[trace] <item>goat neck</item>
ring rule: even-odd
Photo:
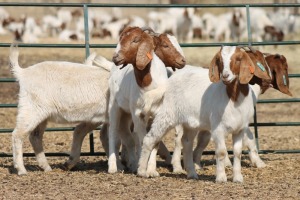
[[[228,96],[232,101],[236,102],[238,99],[238,98],[240,95],[241,94],[245,96],[247,96],[249,93],[249,88],[248,84],[240,84],[238,80],[236,78],[236,80],[228,84],[224,84],[226,85],[226,91]]]
[[[146,90],[150,90],[157,87],[159,85],[165,83],[165,82],[167,78],[167,74],[166,67],[160,58],[154,53],[151,54],[152,58],[151,62],[147,64],[147,66],[142,70],[138,70],[138,69],[134,67],[134,72],[137,84],[142,88]]]

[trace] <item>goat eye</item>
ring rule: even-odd
[[[169,47],[168,44],[164,43],[161,45],[165,48],[168,48]]]
[[[139,37],[135,37],[133,41],[134,43],[138,43],[139,42],[141,38]]]

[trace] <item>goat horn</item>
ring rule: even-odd
[[[142,31],[149,31],[149,34],[152,36],[157,36],[157,37],[161,34],[155,33],[153,29],[149,27],[142,27],[142,29],[141,27]]]
[[[251,46],[245,45],[247,46],[241,45],[239,45],[237,46],[245,50],[246,50],[246,46],[251,52],[255,53],[257,51]]]
[[[263,55],[268,56],[272,55],[269,53],[263,53]]]
[[[142,31],[149,31],[154,33],[153,29],[149,27],[142,27],[142,29],[141,27]]]

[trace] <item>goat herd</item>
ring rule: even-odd
[[[132,14],[125,17],[120,8],[114,8],[111,10],[95,8],[89,8],[87,21],[89,29],[90,37],[97,38],[118,40],[119,35],[126,26],[150,27],[155,31],[161,33],[171,33],[176,36],[179,42],[192,42],[193,39],[211,39],[215,41],[240,41],[247,39],[247,16],[245,8],[235,8],[230,11],[216,15],[212,12],[204,11],[200,8],[170,8],[163,11],[149,11],[144,17]],[[27,43],[36,43],[48,37],[56,38],[60,41],[69,42],[73,40],[84,40],[84,19],[82,11],[78,9],[70,10],[59,8],[53,13],[45,15],[37,19],[32,16],[23,15],[18,18],[11,16],[5,9],[0,7],[0,35],[12,33],[15,39]],[[300,32],[300,17],[289,8],[281,8],[275,12],[259,8],[250,8],[250,15],[251,27],[253,40],[260,42],[264,40],[282,41],[287,34],[294,35]]]
[[[51,171],[45,155],[42,143],[44,131],[48,121],[64,123],[77,123],[74,133],[70,156],[63,166],[67,169],[72,169],[80,159],[81,148],[84,137],[92,130],[102,125],[100,139],[108,157],[108,173],[116,173],[121,170],[127,169],[143,177],[155,177],[160,176],[156,169],[156,155],[158,154],[172,164],[174,172],[182,172],[185,168],[188,178],[198,179],[195,167],[200,168],[201,155],[211,139],[215,143],[216,165],[216,182],[227,182],[225,166],[231,165],[225,144],[226,135],[231,133],[233,140],[234,161],[233,166],[233,182],[243,182],[243,177],[241,173],[241,153],[243,144],[248,147],[250,159],[253,165],[260,168],[266,165],[260,158],[251,132],[248,125],[254,113],[254,106],[259,95],[264,93],[270,87],[290,96],[287,59],[282,55],[262,53],[250,47],[222,46],[212,59],[208,69],[194,66],[187,65],[183,52],[175,36],[164,33],[159,34],[147,27],[126,27],[121,34],[111,62],[100,55],[92,54],[88,57],[84,64],[58,61],[45,61],[26,68],[21,68],[18,63],[19,52],[15,44],[11,46],[9,59],[13,74],[20,84],[19,102],[16,126],[12,134],[13,161],[19,175],[28,173],[24,166],[22,145],[25,137],[29,135],[29,139],[35,153],[38,164],[44,171]],[[172,158],[161,138],[172,128],[176,129],[175,148]],[[197,135],[197,146],[193,151],[193,141]],[[181,165],[181,150],[183,150],[183,159],[184,169]]]

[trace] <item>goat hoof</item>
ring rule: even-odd
[[[25,170],[19,170],[18,173],[19,176],[22,176],[27,174],[27,171]]]
[[[232,167],[232,164],[230,160],[229,159],[225,159],[225,167]]]
[[[194,163],[196,164],[193,166],[195,166],[195,170],[203,170],[202,166],[199,164]]]
[[[117,168],[109,168],[108,171],[109,174],[113,174],[118,172]]]
[[[254,164],[257,168],[262,168],[266,167],[266,164],[261,160],[257,162]]]
[[[192,172],[194,173],[189,173],[187,176],[188,179],[193,179],[197,180],[198,178],[198,176],[196,172]]]
[[[148,178],[148,176],[146,172],[147,171],[142,170],[138,170],[137,174],[138,176]]]
[[[216,178],[216,182],[219,183],[223,183],[227,182],[227,178],[226,175],[224,176],[217,176]]]
[[[44,172],[47,172],[52,171],[52,168],[49,166],[48,166],[44,168]]]
[[[182,168],[178,167],[174,168],[173,169],[173,173],[175,173],[179,174],[184,173],[184,170]]]
[[[237,175],[233,177],[233,182],[240,183],[244,182],[243,181],[243,177],[240,173],[240,175]]]
[[[62,167],[63,170],[68,171],[70,170],[75,166],[69,163],[70,162],[65,162]]]
[[[153,171],[151,171],[147,172],[147,177],[158,177],[161,175],[155,170]]]

